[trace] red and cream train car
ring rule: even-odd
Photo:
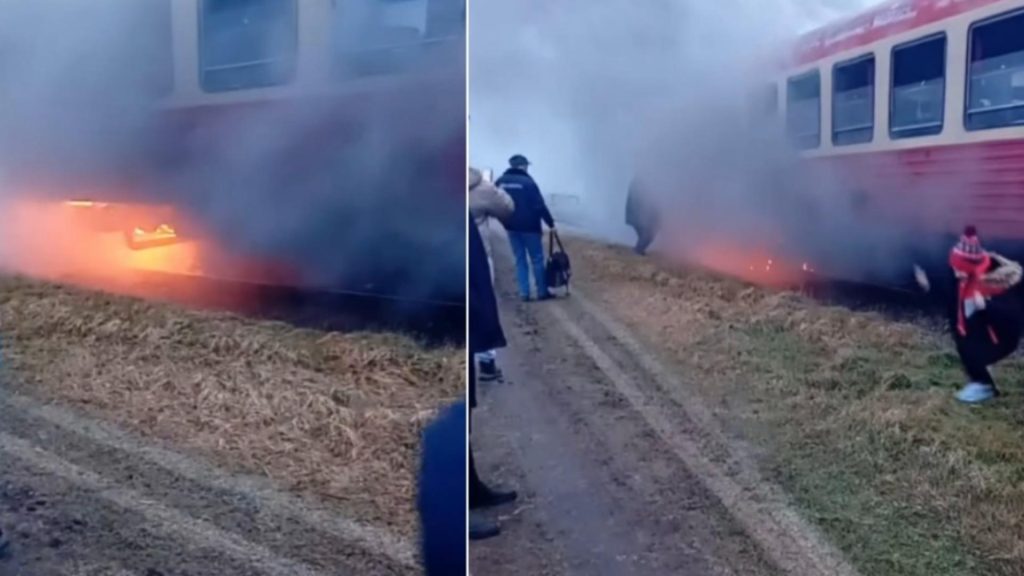
[[[773,102],[783,117],[788,136],[808,163],[828,171],[835,193],[848,195],[851,209],[874,221],[907,228],[937,257],[949,236],[969,223],[978,225],[985,241],[1023,255],[1024,239],[1024,0],[893,0],[862,14],[802,36],[791,65],[774,84]]]
[[[96,67],[109,75],[111,95],[129,94],[136,117],[122,123],[115,117],[107,125],[116,126],[122,141],[133,144],[117,151],[116,159],[81,173],[53,170],[75,164],[58,158],[62,146],[38,146],[21,158],[6,158],[6,183],[15,188],[47,190],[48,197],[69,199],[85,218],[123,231],[139,249],[190,232],[219,235],[217,243],[260,243],[232,238],[226,228],[257,235],[262,228],[280,235],[300,225],[297,206],[320,201],[337,215],[338,245],[345,243],[345,229],[373,230],[369,223],[383,212],[413,211],[417,219],[405,219],[406,226],[435,227],[429,238],[451,237],[451,253],[463,259],[465,156],[465,0],[132,0],[91,5],[96,19],[132,19],[125,38],[104,58],[116,58],[123,69],[109,74],[110,66]],[[270,238],[260,249],[286,260],[305,247],[275,246]],[[382,220],[380,230],[383,241],[394,234]],[[362,252],[369,254],[373,239],[364,234]],[[401,206],[408,199],[419,200],[419,208]],[[246,218],[281,221],[254,224]],[[343,202],[345,196],[374,199]],[[338,201],[324,201],[324,195],[335,195]]]

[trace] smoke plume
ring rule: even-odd
[[[376,3],[363,0],[216,0],[208,3],[191,0],[0,0],[0,205],[9,206],[25,200],[89,199],[171,205],[184,216],[175,223],[236,256],[285,263],[298,270],[302,282],[324,287],[366,289],[408,297],[442,297],[461,300],[464,289],[465,63],[462,1],[391,3],[391,18],[412,16],[416,24],[370,21]],[[39,252],[22,225],[17,234],[0,232],[0,267],[23,271]],[[296,29],[301,51],[329,43],[321,70],[289,69],[281,62],[295,60]],[[357,60],[352,49],[410,42],[410,26],[418,26],[419,47],[372,52],[380,58]],[[211,28],[201,44],[186,32],[204,14]],[[286,87],[244,91],[222,90],[240,82],[279,84]],[[296,12],[299,25],[269,34],[263,29]],[[334,22],[313,22],[303,11],[330,6]],[[211,30],[234,23],[247,28],[229,39]],[[175,80],[204,86],[187,96]],[[203,262],[204,273],[217,274],[217,262]],[[221,59],[246,66],[217,68]],[[292,86],[286,81],[298,73],[304,80]],[[401,73],[373,73],[373,65]]]
[[[637,174],[667,207],[663,212],[664,234],[676,252],[696,252],[718,242],[814,263],[844,276],[888,275],[913,248],[909,228],[892,225],[893,214],[876,214],[857,203],[864,199],[848,177],[825,165],[813,168],[801,161],[785,136],[781,118],[758,117],[757,110],[767,100],[766,83],[776,78],[799,33],[878,3],[871,0],[738,0],[707,2],[607,0],[602,2],[497,0],[472,5],[470,49],[471,158],[479,166],[500,168],[511,153],[524,153],[532,160],[539,185],[549,195],[579,196],[581,209],[560,214],[564,221],[604,239],[628,242],[634,237],[623,221],[627,187]],[[942,214],[942,191],[933,190],[929,207]],[[955,191],[956,183],[944,182],[943,191]],[[826,125],[821,138],[830,136]]]

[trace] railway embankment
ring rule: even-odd
[[[995,375],[1006,394],[992,403],[977,408],[957,404],[952,395],[964,381],[957,358],[941,322],[828,303],[796,293],[772,290],[650,258],[638,258],[626,248],[570,238],[577,287],[599,308],[623,324],[651,355],[683,377],[673,384],[675,397],[699,400],[735,441],[748,447],[760,474],[782,488],[805,518],[819,527],[864,575],[931,575],[1022,574],[1024,556],[1024,361],[1016,357],[995,368]]]

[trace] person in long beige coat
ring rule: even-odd
[[[503,190],[484,179],[482,173],[477,169],[469,167],[469,194],[468,203],[470,214],[480,233],[487,254],[492,280],[494,276],[494,270],[491,241],[489,232],[491,220],[508,218],[514,212],[515,204],[511,197]],[[483,381],[492,381],[501,377],[496,365],[495,351],[491,350],[478,355],[480,367],[479,378]]]
[[[491,219],[496,219],[500,220],[509,217],[514,211],[514,203],[510,195],[500,188],[485,180],[481,172],[475,168],[469,167],[469,207],[470,213],[478,227],[486,249],[493,277],[493,258],[489,232]]]

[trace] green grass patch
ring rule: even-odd
[[[688,376],[687,390],[730,410],[720,413],[727,428],[759,447],[764,471],[787,491],[799,509],[837,544],[865,576],[1024,575],[1024,364],[1018,356],[995,367],[994,374],[1005,396],[980,408],[958,405],[952,395],[965,379],[950,339],[929,325],[893,322],[877,314],[852,312],[686,270],[669,270],[658,263],[582,242],[573,246],[581,283],[666,360]],[[587,283],[588,272],[601,280]]]

